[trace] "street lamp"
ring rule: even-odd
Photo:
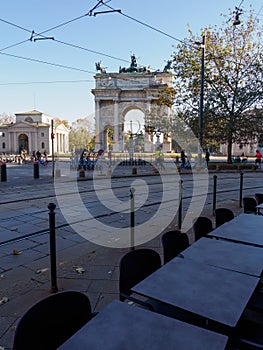
[[[140,124],[138,120],[137,120],[139,127],[137,132],[135,133],[133,133],[132,119],[130,122],[130,129],[129,146],[129,157],[130,161],[133,161],[134,151],[134,136],[137,136],[139,132],[140,128]]]
[[[198,166],[201,167],[202,161],[202,154],[203,134],[203,126],[204,106],[204,80],[205,60],[205,35],[203,35],[202,38],[202,42],[196,42],[196,44],[200,46],[202,51],[201,62],[201,78],[200,99],[199,114],[198,133]]]

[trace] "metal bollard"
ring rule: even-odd
[[[240,208],[242,208],[242,204],[243,190],[243,173],[244,172],[240,171],[240,189],[239,204]]]
[[[131,202],[130,209],[130,219],[131,237],[131,250],[133,250],[135,249],[134,244],[134,234],[135,220],[134,203],[134,194],[135,190],[136,189],[132,188],[130,190],[130,198]]]
[[[3,182],[7,181],[7,176],[6,167],[6,163],[2,162],[0,164],[0,174],[1,182]]]
[[[61,175],[61,170],[60,169],[56,169],[55,172],[55,177],[60,177]]]
[[[178,226],[179,230],[181,230],[182,224],[182,188],[183,180],[180,180],[179,183],[179,200],[178,217]]]
[[[49,213],[49,218],[50,248],[50,261],[51,281],[51,287],[50,291],[51,293],[55,293],[58,291],[57,282],[56,258],[56,247],[55,226],[55,214],[54,209],[55,211],[56,206],[53,202],[48,205]]]
[[[215,215],[216,203],[217,187],[217,175],[214,175],[214,179],[213,194],[213,213],[211,214]]]
[[[137,169],[138,168],[134,167],[132,169],[132,174],[135,175],[137,174]]]
[[[85,171],[83,168],[79,170],[79,176],[80,178],[84,178],[85,176]]]
[[[34,179],[38,179],[39,177],[39,163],[38,161],[34,161],[33,166],[33,175]]]

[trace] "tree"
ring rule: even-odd
[[[65,126],[65,127],[69,128],[69,124],[68,120],[62,120],[58,118],[56,118],[54,119],[55,123],[54,122],[55,127],[59,126],[60,124],[64,124]]]
[[[77,150],[89,149],[89,148],[92,144],[91,128],[90,121],[86,118],[80,118],[73,122],[69,133],[69,145],[70,149],[74,150],[79,149]]]
[[[238,26],[233,26],[232,21],[229,20],[229,16],[225,16],[226,20],[221,28],[210,26],[202,30],[202,35],[205,35],[205,58],[204,81],[204,113],[203,126],[204,144],[211,142],[228,143],[228,162],[231,163],[232,149],[233,142],[242,143],[254,140],[262,129],[262,120],[258,113],[253,112],[262,101],[263,91],[262,87],[263,57],[263,51],[261,43],[261,30],[251,8],[249,14],[249,18]],[[200,91],[201,49],[198,50],[200,38],[192,33],[189,28],[190,39],[186,39],[178,45],[173,60],[173,67],[175,75],[175,88],[176,94],[174,106],[181,112],[186,122],[197,136],[198,130]]]
[[[4,113],[0,115],[0,124],[10,124],[15,122],[15,116],[10,114],[9,114]]]

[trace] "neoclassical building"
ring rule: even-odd
[[[145,116],[155,103],[161,91],[166,88],[171,88],[173,85],[173,74],[166,68],[162,71],[151,72],[147,67],[139,68],[137,65],[135,56],[131,55],[132,61],[130,68],[120,68],[120,73],[106,73],[105,69],[101,68],[99,62],[96,66],[100,72],[95,75],[96,86],[92,91],[95,101],[95,124],[96,134],[95,145],[96,149],[102,148],[107,150],[107,131],[109,127],[113,128],[113,151],[120,152],[124,152],[124,124],[127,113],[132,110],[140,110]],[[150,135],[146,132],[145,135],[145,151],[151,151],[151,146]],[[163,148],[167,151],[171,151],[171,139],[164,141]],[[171,109],[167,107],[166,113],[168,117]]]
[[[15,122],[10,124],[0,125],[0,153],[14,154],[18,154],[25,149],[30,155],[34,151],[39,150],[42,154],[45,150],[48,154],[52,154],[52,144],[51,140],[52,126],[51,122],[54,118],[36,110],[19,113],[15,113]],[[66,153],[69,151],[68,136],[69,132],[63,123],[56,125],[54,120],[53,134],[54,132],[54,153]]]

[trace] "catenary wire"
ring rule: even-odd
[[[0,86],[15,85],[25,85],[42,84],[58,84],[63,83],[61,84],[70,83],[92,83],[95,81],[93,80],[86,80],[82,79],[84,80],[64,80],[46,81],[41,81],[23,82],[14,82],[4,83],[0,83]]]
[[[123,16],[140,24],[159,33],[172,39],[178,42],[184,43],[183,41],[165,32],[150,25],[133,17],[126,14],[121,11],[117,11],[117,10],[110,6],[106,3],[103,2],[101,3],[110,9],[116,11]]]
[[[38,63],[42,63],[44,64],[58,67],[68,69],[82,72],[94,74],[95,73],[91,71],[78,68],[64,65],[41,60],[28,57],[20,56],[12,54],[4,53],[5,52],[0,52],[1,55],[3,55],[11,57],[20,59],[29,61]]]

